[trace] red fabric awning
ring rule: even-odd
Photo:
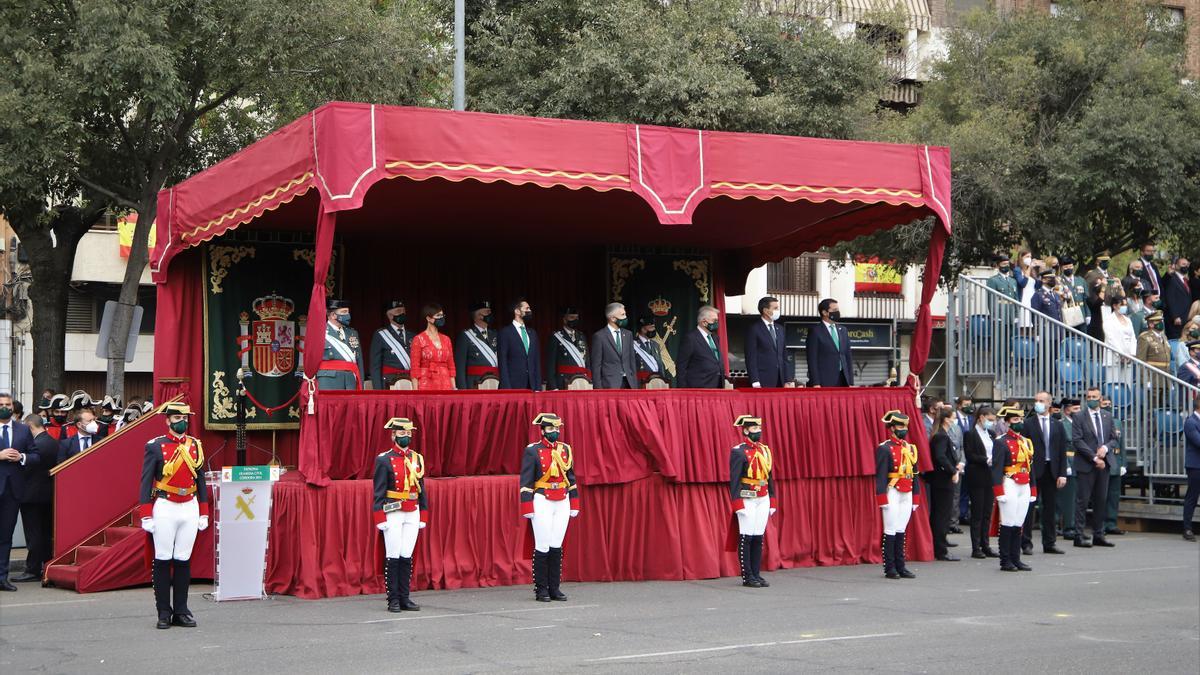
[[[523,236],[559,235],[566,224],[576,239],[595,242],[666,243],[727,251],[740,269],[931,215],[950,229],[950,172],[948,148],[691,130],[336,102],[320,107],[205,171],[159,193],[158,248],[150,263],[155,282],[164,283],[169,262],[178,252],[259,218],[263,227],[314,229],[311,199],[296,199],[314,189],[322,213],[350,211],[339,226],[398,227],[397,214],[422,213],[437,217],[439,229],[450,235],[483,228],[504,230],[510,224],[493,217],[497,213],[534,211],[534,218],[513,223]],[[480,189],[447,189],[443,181],[507,184]],[[634,198],[592,198],[582,188],[597,192],[620,191]],[[554,188],[532,198],[520,185]]]

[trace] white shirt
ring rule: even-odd
[[[512,325],[517,329],[518,333],[520,333],[522,329],[526,328],[525,327],[523,323],[516,321],[518,320],[513,320]]]
[[[988,466],[992,466],[992,455],[994,440],[990,433],[983,427],[979,425],[976,425],[976,430],[982,442],[985,449],[985,454]]]

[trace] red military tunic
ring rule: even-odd
[[[1010,430],[996,442],[993,452],[994,473],[993,478],[993,488],[995,496],[1004,496],[1003,477],[1012,478],[1017,485],[1030,485],[1030,496],[1037,497],[1037,483],[1031,480],[1033,455],[1034,451],[1031,440]]]
[[[199,516],[209,516],[208,496],[203,476],[203,466],[204,454],[199,440],[188,436],[180,438],[168,435],[158,437],[147,444],[147,453],[144,461],[139,510],[139,518],[152,517],[154,501],[160,497],[178,503],[185,503],[194,498],[199,501]],[[188,439],[191,443],[184,447]]]
[[[532,444],[526,447],[523,457],[520,479],[521,487],[521,511],[523,515],[533,512],[533,496],[540,493],[549,501],[560,501],[570,496],[572,510],[578,510],[578,489],[573,466],[573,451],[568,444],[560,442],[549,444],[544,438],[541,442]]]

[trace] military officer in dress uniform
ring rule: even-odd
[[[1085,301],[1087,297],[1087,285],[1083,278],[1076,275],[1076,261],[1070,256],[1063,256],[1060,260],[1062,274],[1058,286],[1063,293],[1065,301],[1064,306],[1077,306],[1081,308],[1085,324],[1090,314],[1090,311]],[[1084,324],[1078,324],[1072,328],[1078,328]]]
[[[420,607],[409,599],[413,568],[413,554],[419,530],[426,527],[428,520],[428,509],[424,483],[425,467],[422,455],[411,449],[412,435],[415,427],[409,419],[396,417],[389,420],[384,427],[392,435],[392,447],[376,456],[373,483],[374,487],[373,516],[377,528],[383,533],[385,544],[385,580],[389,612],[418,611]]]
[[[569,383],[577,377],[583,377],[591,380],[592,375],[586,366],[588,361],[587,340],[579,329],[580,321],[579,309],[572,307],[565,307],[560,311],[561,327],[552,334],[547,347],[546,376],[548,389],[566,389]]]
[[[918,448],[905,440],[908,433],[909,417],[898,410],[890,410],[881,419],[891,436],[876,448],[876,499],[883,515],[883,553],[885,576],[890,579],[916,578],[905,566],[905,543],[906,529],[912,513],[919,507],[914,498],[920,494],[920,482],[916,477],[918,458]]]
[[[521,515],[531,521],[535,547],[532,564],[536,600],[540,602],[565,601],[568,597],[560,591],[563,554],[562,546],[569,520],[579,514],[578,486],[573,466],[573,450],[568,444],[558,441],[564,422],[554,413],[540,413],[533,419],[533,425],[540,427],[542,439],[526,447],[523,454],[520,478]]]
[[[1025,422],[1025,413],[1018,404],[1001,408],[998,414],[1008,422],[1008,431],[993,444],[992,470],[993,474],[993,489],[1000,514],[999,542],[1000,568],[1004,571],[1029,571],[1033,569],[1021,561],[1022,536],[1021,532],[1030,504],[1036,500],[1037,492],[1036,482],[1031,479],[1034,450],[1032,440],[1022,435]]]
[[[97,420],[100,427],[99,437],[106,437],[114,433],[122,426],[120,421],[117,416],[117,411],[122,409],[120,398],[115,398],[107,394],[101,403],[101,413]]]
[[[498,356],[498,331],[492,328],[493,310],[489,301],[477,301],[470,306],[472,325],[459,333],[455,343],[455,377],[457,390],[476,389],[484,378],[499,379]]]
[[[1165,374],[1170,374],[1170,364],[1171,348],[1163,330],[1164,326],[1162,311],[1155,310],[1146,316],[1147,329],[1138,336],[1136,358],[1149,364]],[[1151,393],[1154,398],[1153,407],[1161,407],[1164,403],[1171,387],[1169,379],[1155,377],[1150,384]]]
[[[348,303],[337,299],[330,299],[327,303],[327,322],[325,326],[325,347],[316,377],[318,390],[354,390],[362,388],[362,378],[364,371],[362,350],[358,334],[350,325],[351,318]]]
[[[761,576],[763,544],[769,517],[776,513],[778,506],[772,474],[773,458],[771,450],[760,442],[762,433],[762,419],[748,415],[741,415],[734,421],[734,426],[739,428],[745,440],[732,448],[730,463],[730,495],[738,532],[738,551],[743,585],[752,588],[768,587],[769,583]]]
[[[1058,279],[1054,272],[1048,269],[1042,272],[1040,279],[1040,285],[1031,299],[1031,308],[1057,321],[1062,322],[1062,298],[1056,289]]]
[[[152,579],[158,620],[157,629],[167,629],[172,625],[195,628],[196,624],[187,606],[188,589],[190,584],[190,559],[197,532],[207,529],[209,522],[209,498],[205,481],[205,456],[199,439],[188,435],[190,406],[173,402],[162,409],[168,425],[168,433],[153,439],[146,444],[141,480],[139,513],[142,528],[150,534],[154,552]]]
[[[1196,386],[1200,386],[1200,340],[1193,340],[1186,343],[1188,349],[1189,359],[1181,364],[1177,371],[1177,377],[1184,382]]]
[[[643,386],[653,377],[661,378],[664,382],[669,383],[669,375],[666,370],[659,343],[654,338],[658,329],[652,317],[642,317],[638,319],[639,329],[634,342],[635,352],[638,368],[638,379]]]
[[[405,325],[406,317],[406,309],[403,301],[392,300],[385,307],[386,325],[375,331],[372,338],[370,349],[370,377],[374,391],[389,389],[398,379],[410,377],[410,351],[411,338]]]
[[[51,397],[46,409],[50,418],[45,427],[46,431],[57,441],[61,441],[77,433],[76,425],[69,423],[68,418],[71,408],[70,399],[66,394],[57,394]]]
[[[1124,292],[1120,279],[1108,273],[1111,257],[1106,250],[1096,257],[1096,266],[1085,276],[1086,286],[1090,289],[1095,287],[1097,281],[1103,281],[1106,287],[1106,297],[1112,297],[1113,294],[1123,294]]]
[[[986,286],[1013,300],[1019,300],[1018,285],[1013,275],[1011,262],[1008,254],[999,254],[993,257],[993,261],[998,273],[987,279]]]

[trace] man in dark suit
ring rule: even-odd
[[[500,389],[528,389],[536,391],[541,389],[539,345],[535,331],[526,325],[533,318],[529,303],[522,297],[510,305],[511,322],[499,330],[499,351]]]
[[[761,320],[752,322],[748,328],[745,339],[745,358],[749,378],[753,387],[777,388],[794,386],[794,367],[789,371],[786,353],[786,341],[783,327],[777,323],[780,316],[779,302],[776,298],[768,296],[759,300],[758,307]]]
[[[1075,535],[1074,546],[1086,548],[1095,545],[1109,547],[1114,545],[1104,537],[1104,526],[1107,498],[1108,464],[1107,456],[1116,439],[1111,414],[1100,408],[1101,394],[1098,388],[1092,387],[1086,391],[1086,407],[1075,415],[1072,425],[1072,444],[1075,453],[1073,466],[1076,476]],[[1092,527],[1093,536],[1090,543],[1084,535],[1086,512],[1090,502],[1093,506]]]
[[[1052,403],[1051,394],[1043,391],[1036,394],[1033,414],[1026,418],[1022,434],[1032,441],[1034,452],[1031,478],[1039,491],[1037,505],[1041,512],[1041,537],[1044,554],[1063,554],[1062,550],[1056,546],[1055,509],[1058,488],[1064,487],[1072,470],[1068,462],[1068,440],[1061,422],[1052,418],[1050,410]],[[1032,532],[1034,520],[1034,508],[1029,508],[1022,532],[1022,547],[1025,554],[1032,554]]]
[[[9,559],[15,526],[25,488],[25,472],[23,467],[34,451],[33,438],[29,428],[22,423],[13,419],[13,399],[9,393],[0,393],[0,591],[17,591],[16,587],[8,581]]]
[[[1200,395],[1193,400],[1193,411],[1187,418],[1184,424],[1185,446],[1185,468],[1187,479],[1187,489],[1183,509],[1183,538],[1188,541],[1195,541],[1195,536],[1193,530],[1193,517],[1195,508],[1200,497]]]
[[[85,408],[78,413],[75,420],[76,434],[59,441],[57,463],[63,462],[78,454],[87,450],[103,438],[99,434],[99,427],[92,409]]]
[[[637,366],[635,359],[633,334],[626,327],[628,321],[625,306],[619,303],[610,303],[605,310],[607,325],[592,335],[589,356],[594,388],[599,389],[638,389]]]
[[[25,490],[20,502],[20,514],[27,547],[27,555],[24,575],[11,579],[14,583],[40,580],[44,571],[44,566],[52,556],[53,519],[52,514],[53,490],[53,480],[49,473],[57,461],[58,443],[45,429],[43,419],[38,414],[31,414],[24,419],[33,437],[33,451],[25,455]]]
[[[1145,287],[1152,290],[1157,294],[1161,293],[1162,285],[1162,278],[1157,268],[1153,262],[1156,248],[1153,243],[1145,243],[1141,248],[1141,259],[1143,266],[1142,277],[1146,282]]]
[[[852,386],[854,378],[853,374],[854,366],[850,348],[850,342],[847,329],[837,323],[840,318],[840,313],[837,301],[828,298],[821,301],[818,306],[821,321],[809,331],[806,342],[806,354],[810,387],[833,386]]]
[[[1179,345],[1191,302],[1191,293],[1189,281],[1190,264],[1186,258],[1180,257],[1175,260],[1175,269],[1163,279],[1163,288],[1162,297],[1165,322],[1165,333],[1172,350],[1172,354],[1177,366],[1178,360]]]
[[[727,378],[718,340],[715,336],[718,325],[718,312],[714,307],[706,305],[699,309],[696,329],[682,331],[679,354],[676,363],[676,387],[681,388],[722,388]]]

